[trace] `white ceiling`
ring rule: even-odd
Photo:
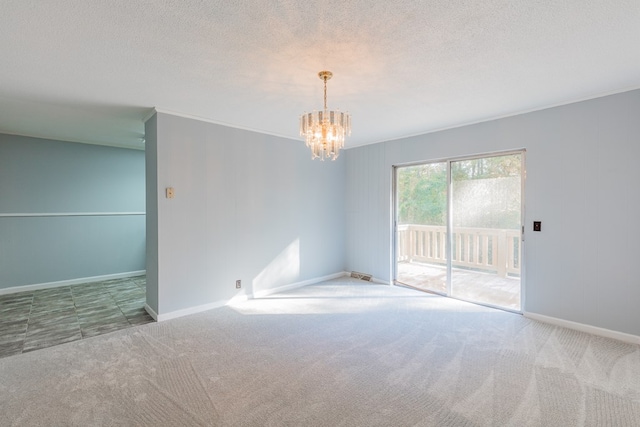
[[[0,132],[110,145],[142,147],[143,121],[152,108],[261,132],[298,139],[298,115],[322,107],[322,83],[316,72],[325,69],[335,72],[328,84],[328,107],[347,110],[353,115],[353,134],[346,144],[350,147],[476,122],[640,87],[640,0],[380,0],[324,0],[320,1],[276,0],[2,0],[0,7]]]

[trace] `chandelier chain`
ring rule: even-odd
[[[327,77],[326,74],[323,78],[324,82],[324,110],[326,113],[327,109]]]

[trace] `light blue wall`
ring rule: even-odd
[[[155,196],[147,196],[150,201],[157,196],[157,207],[148,206],[149,224],[157,220],[157,259],[149,257],[147,265],[158,269],[157,284],[158,300],[157,313],[161,315],[202,305],[227,301],[234,297],[272,289],[343,271],[345,258],[344,237],[345,165],[342,157],[334,162],[312,161],[308,151],[301,142],[159,113],[155,116],[156,138],[148,138],[151,121],[147,122],[147,156],[157,157],[157,170],[148,169],[148,179],[156,182]],[[165,199],[165,187],[175,188],[175,199]],[[239,291],[234,288],[236,279],[242,279],[243,288]]]
[[[640,335],[640,284],[636,269],[640,251],[640,166],[640,90],[624,93],[479,124],[349,150],[345,153],[347,176],[346,205],[347,269],[365,272],[385,280],[391,280],[391,202],[392,166],[405,163],[526,148],[525,225],[525,311],[632,334]],[[542,220],[542,233],[532,233],[532,220]]]
[[[145,122],[145,159],[146,201],[146,274],[147,281],[146,292],[146,303],[156,314],[158,311],[158,208],[157,161],[157,117],[154,115]]]
[[[144,153],[140,151],[0,134],[0,289],[145,270],[145,215],[93,215],[97,213],[110,214],[145,212]]]

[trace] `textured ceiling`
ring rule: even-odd
[[[320,1],[284,0],[221,1],[193,0],[1,0],[0,11],[0,132],[123,146],[142,146],[143,120],[152,108],[229,125],[298,139],[298,115],[322,107],[322,84],[316,73],[324,68],[335,72],[328,84],[329,107],[347,110],[353,115],[353,134],[346,147],[361,145],[499,117],[640,87],[640,0],[496,0],[474,1],[452,0]]]

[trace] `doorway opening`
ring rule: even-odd
[[[522,307],[522,273],[523,227],[524,151],[454,159],[394,167],[395,241],[395,261],[394,282],[422,290],[494,307],[520,312]]]

